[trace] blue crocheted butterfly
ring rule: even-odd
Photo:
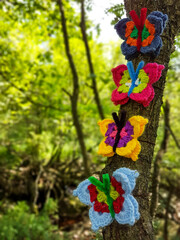
[[[130,18],[125,18],[119,21],[115,26],[117,33],[124,41],[121,46],[122,53],[125,55],[127,60],[129,60],[135,57],[140,52],[143,54],[150,54],[154,56],[155,57],[159,55],[161,47],[162,47],[162,41],[160,36],[162,33],[165,27],[165,25],[168,19],[168,16],[159,11],[155,11],[151,13],[146,17],[147,12],[147,8],[142,8],[140,18],[138,16],[134,10],[130,11],[130,13],[132,20],[128,19]]]
[[[89,216],[92,223],[92,230],[97,231],[100,227],[104,227],[112,223],[115,218],[117,222],[121,224],[126,224],[133,225],[137,219],[138,220],[140,216],[138,203],[134,197],[131,194],[135,186],[136,179],[139,175],[138,171],[131,170],[127,168],[120,168],[115,171],[111,177],[109,177],[109,174],[103,174],[103,183],[92,176],[80,183],[76,190],[73,191],[73,195],[78,197],[81,202],[87,205],[90,205]]]

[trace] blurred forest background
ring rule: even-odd
[[[0,240],[77,240],[102,239],[101,233],[96,234],[91,231],[88,216],[88,209],[72,196],[72,190],[90,174],[97,174],[104,166],[106,159],[97,155],[97,148],[102,138],[97,123],[99,119],[111,116],[112,111],[118,111],[119,107],[115,107],[110,100],[111,93],[115,86],[112,80],[111,69],[125,62],[124,57],[120,51],[120,40],[103,39],[102,32],[109,36],[108,29],[113,28],[113,26],[124,13],[122,3],[116,4],[109,0],[103,2],[110,7],[102,9],[105,22],[109,21],[109,26],[93,21],[92,17],[96,7],[95,1],[87,0],[63,0],[64,9],[61,8],[61,0],[56,1],[48,0],[2,0],[0,4],[0,124]],[[180,38],[176,38],[176,50],[171,57],[159,127],[152,169],[152,185],[150,182],[151,211],[154,216],[154,224],[156,239],[180,239],[180,105],[180,69]],[[69,57],[73,60],[70,67],[64,42],[63,13],[66,19],[67,35],[70,53]],[[157,205],[157,196],[160,200]]]

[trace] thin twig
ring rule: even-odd
[[[180,145],[175,135],[170,126],[170,125],[167,127],[169,131],[175,142],[177,147],[179,148],[177,149],[180,149]]]
[[[62,91],[66,93],[69,97],[71,100],[72,98],[72,96],[66,89],[62,88]]]

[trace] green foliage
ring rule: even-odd
[[[153,228],[156,236],[158,233],[158,231],[160,227],[160,223],[159,220],[155,219],[153,222]]]
[[[1,159],[0,164],[9,168],[19,166],[24,161],[31,163],[37,163],[45,165],[49,162],[56,149],[59,148],[61,160],[65,162],[73,157],[81,158],[81,154],[77,140],[76,133],[73,123],[71,113],[70,100],[66,93],[61,90],[65,89],[71,93],[72,89],[72,78],[64,47],[64,43],[61,31],[60,17],[58,5],[49,0],[45,1],[40,0],[36,1],[16,1],[12,5],[0,3],[0,33],[2,37],[0,41],[0,50],[1,54],[0,63],[0,79],[1,83],[0,96],[0,129],[1,133],[0,140],[0,155]],[[101,141],[101,136],[98,130],[97,122],[99,117],[93,95],[92,89],[90,88],[91,82],[84,46],[79,26],[80,16],[70,4],[69,2],[64,1],[71,50],[78,72],[80,84],[80,94],[78,106],[78,111],[85,134],[85,138],[87,149],[91,149],[90,152],[92,159],[96,160],[97,143]],[[107,47],[101,43],[97,43],[92,37],[89,41],[100,96],[105,114],[109,116],[112,110],[116,108],[109,104],[109,97],[114,86],[111,76],[112,63],[117,61],[116,57],[119,52],[119,44]]]
[[[56,201],[51,198],[49,198],[46,203],[42,211],[42,214],[46,214],[44,215],[49,214],[47,215],[55,214],[56,213],[58,208],[57,203],[57,201]]]
[[[98,233],[96,235],[96,240],[103,240],[102,234]]]
[[[49,216],[49,212],[54,212],[55,204],[51,199],[48,204],[45,207],[41,214],[36,214],[30,213],[30,210],[28,205],[24,202],[19,202],[14,206],[9,208],[3,216],[0,216],[0,239],[3,240],[56,240],[60,240],[58,233],[54,233],[58,230],[57,226],[53,226],[50,221]]]
[[[175,236],[171,238],[173,239],[171,240],[180,240],[180,236]]]
[[[112,25],[114,25],[121,19],[124,14],[124,4],[121,3],[121,4],[114,5],[108,9],[106,9],[106,14],[110,14],[114,16],[114,18],[111,22]]]

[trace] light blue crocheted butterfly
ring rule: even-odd
[[[81,202],[92,207],[89,209],[89,215],[92,225],[92,230],[97,231],[100,227],[104,227],[112,223],[114,219],[121,224],[125,224],[134,225],[135,221],[139,219],[140,217],[138,202],[136,200],[131,194],[135,186],[136,179],[139,175],[138,171],[131,170],[127,168],[122,168],[115,170],[111,178],[108,174],[102,174],[103,182],[100,181],[93,177],[89,177],[89,178],[80,183],[76,190],[73,191],[73,195],[78,197]]]

